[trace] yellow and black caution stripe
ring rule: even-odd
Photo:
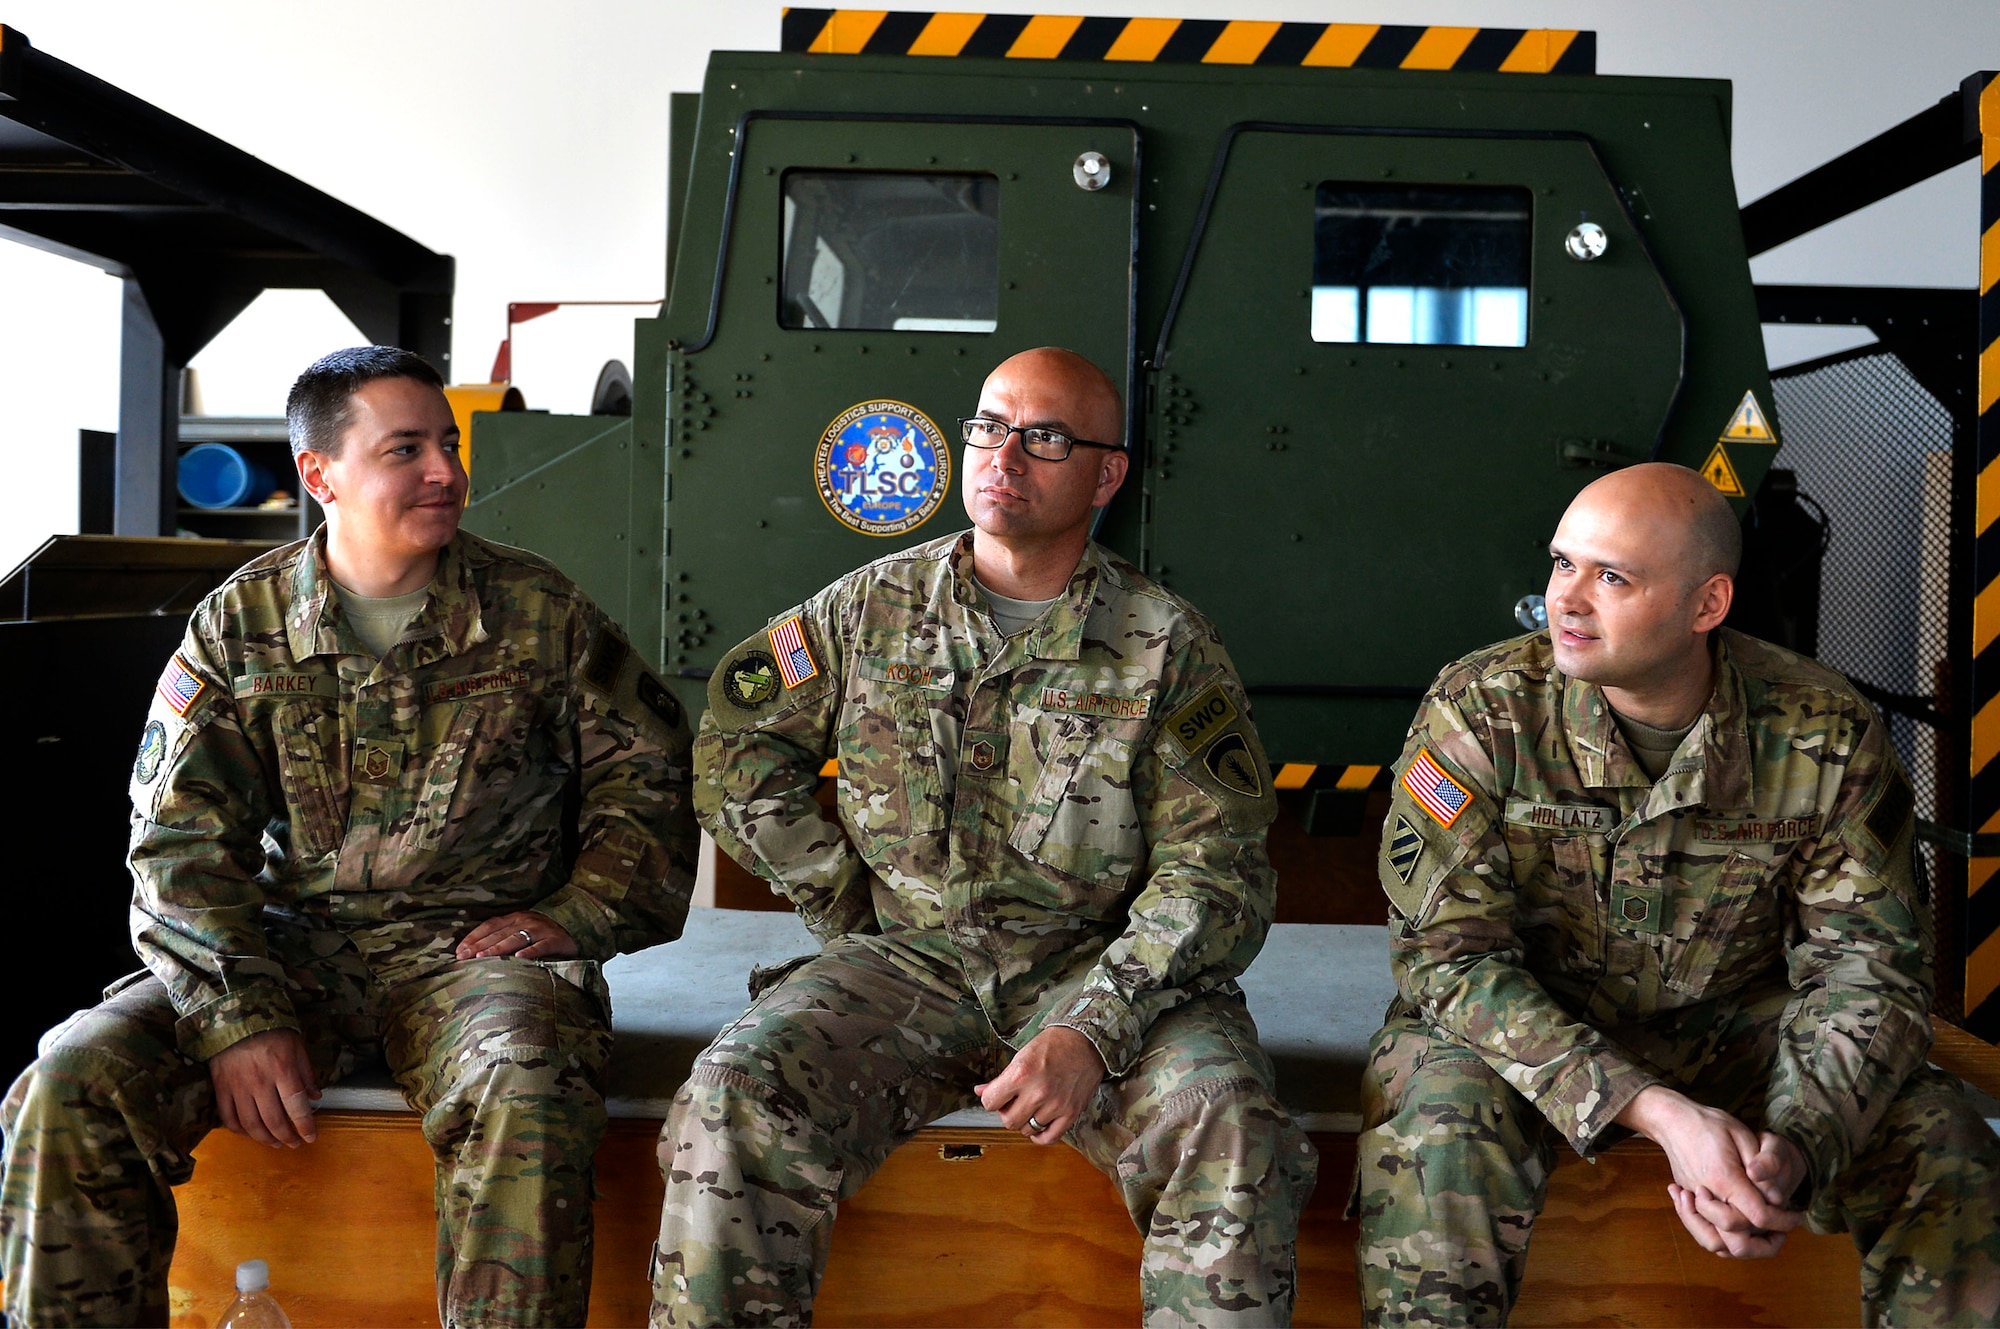
[[[1969,819],[1975,832],[2000,833],[2000,696],[2000,79],[1989,75],[1977,102],[1981,143],[1979,347],[1976,455],[1972,706]],[[1990,1040],[2000,1036],[2000,903],[2000,857],[1970,857],[1964,914],[1964,1011],[1968,1028]]]
[[[1354,792],[1365,792],[1388,787],[1390,767],[1383,765],[1358,765],[1285,763],[1276,767],[1273,773],[1273,787],[1280,791],[1333,789]],[[824,779],[838,777],[838,761],[829,758],[822,765],[820,776]]]
[[[785,52],[957,57],[1463,71],[1594,74],[1597,38],[1594,31],[1227,20],[1206,20],[788,8],[783,13],[781,47]]]

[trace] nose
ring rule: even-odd
[[[444,487],[450,487],[462,482],[465,475],[455,441],[444,441],[428,452],[424,478],[427,483]]]
[[[1023,429],[1017,426],[1009,426],[1009,432],[999,447],[987,450],[987,465],[993,469],[1014,473],[1025,473],[1028,456],[1025,451]]]

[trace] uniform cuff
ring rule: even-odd
[[[1626,1107],[1647,1088],[1664,1081],[1645,1072],[1623,1056],[1598,1050],[1579,1058],[1578,1064],[1558,1079],[1543,1110],[1581,1157],[1592,1159]]]
[[[214,1000],[178,1018],[174,1031],[179,1050],[190,1059],[206,1061],[235,1043],[253,1035],[275,1029],[298,1029],[298,1023],[288,995],[275,983],[250,983],[231,989]]]
[[[1830,1186],[1846,1164],[1845,1150],[1842,1146],[1844,1135],[1839,1123],[1825,1114],[1800,1106],[1783,1107],[1766,1122],[1766,1129],[1789,1140],[1805,1155],[1813,1194],[1821,1194]]]
[[[530,911],[548,918],[563,928],[577,946],[578,958],[604,961],[616,956],[619,918],[604,902],[572,881],[532,906]]]
[[[1065,1009],[1047,1021],[1043,1027],[1060,1026],[1074,1029],[1089,1039],[1104,1062],[1108,1078],[1120,1076],[1129,1071],[1140,1050],[1144,1034],[1130,1005],[1116,994],[1100,991],[1085,991]]]

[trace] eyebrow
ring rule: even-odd
[[[1008,424],[1017,429],[1046,429],[1056,431],[1072,437],[1076,436],[1075,428],[1059,418],[1038,420],[1025,423],[1011,422],[1004,420],[996,413],[978,409],[976,415],[999,423]]]
[[[1596,566],[1614,573],[1630,581],[1634,578],[1636,569],[1626,565],[1599,562]],[[1552,542],[1548,547],[1549,556],[1553,559],[1560,558],[1575,564],[1576,560],[1567,555]]]

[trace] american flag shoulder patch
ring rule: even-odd
[[[1443,769],[1426,749],[1421,749],[1400,778],[1404,789],[1441,826],[1450,828],[1472,800],[1472,794]]]
[[[179,655],[174,654],[157,685],[158,694],[178,716],[185,717],[205,688],[204,682],[194,674]]]
[[[794,615],[769,629],[768,636],[781,673],[788,689],[795,689],[820,674],[804,635],[801,616]]]

